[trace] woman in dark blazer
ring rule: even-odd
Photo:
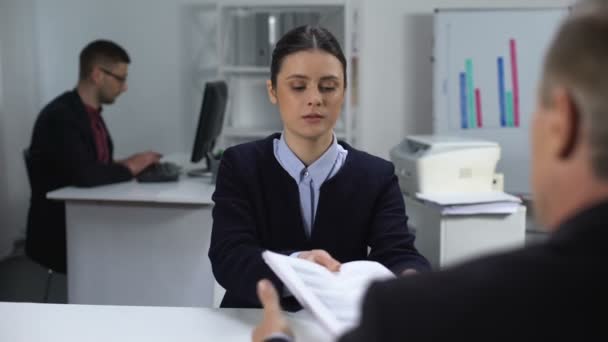
[[[260,307],[255,288],[260,278],[270,278],[283,295],[283,306],[288,309],[296,309],[300,306],[283,288],[282,284],[263,261],[261,255],[265,249],[314,261],[336,271],[342,262],[366,259],[380,262],[397,274],[429,269],[428,261],[414,249],[414,237],[408,229],[404,204],[392,163],[358,150],[336,138],[334,128],[342,109],[347,83],[345,58],[337,41],[329,31],[319,27],[304,26],[293,29],[280,39],[273,52],[270,78],[267,82],[269,100],[278,107],[283,124],[283,131],[263,139],[229,148],[223,154],[214,195],[213,228],[209,254],[215,278],[226,290],[221,307]]]

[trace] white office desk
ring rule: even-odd
[[[164,306],[196,306],[211,307],[213,303],[214,281],[209,260],[207,256],[212,222],[211,214],[213,186],[208,178],[194,179],[182,175],[180,181],[171,183],[138,183],[134,181],[91,188],[68,187],[48,193],[47,198],[66,201],[66,217],[68,268],[68,302],[78,304],[141,305]]]
[[[185,342],[224,341],[250,341],[253,328],[261,321],[262,311],[258,309],[221,309],[197,308],[108,306],[14,303],[0,303],[0,341],[21,342],[97,342],[120,341],[138,342],[175,341]],[[317,342],[330,341],[330,336],[305,312],[286,315],[298,342],[313,341]]]

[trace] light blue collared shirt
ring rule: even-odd
[[[274,153],[275,157],[279,163],[297,183],[299,190],[301,209],[303,221],[307,236],[310,237],[316,214],[318,204],[320,188],[324,182],[328,180],[338,172],[345,162],[348,152],[342,146],[338,144],[334,133],[332,143],[325,153],[310,165],[306,167],[289,147],[286,142],[282,133],[280,139],[274,139]]]

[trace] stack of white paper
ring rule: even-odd
[[[371,261],[354,261],[341,264],[340,272],[331,272],[324,267],[309,261],[272,252],[266,250],[262,255],[264,260],[301,304],[313,314],[330,334],[335,337],[339,336],[357,324],[359,319],[361,303],[365,292],[372,281],[377,280],[395,278],[394,274],[380,263]]]
[[[520,198],[502,192],[494,191],[492,192],[468,193],[469,192],[433,193],[417,193],[417,198],[424,201],[432,203],[440,207],[442,214],[449,215],[493,214],[508,214],[515,213],[522,202]]]

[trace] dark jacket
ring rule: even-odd
[[[414,237],[408,229],[403,198],[391,163],[355,149],[344,143],[340,143],[348,152],[345,162],[337,174],[321,186],[317,211],[310,239],[306,235],[301,215],[298,187],[292,177],[283,169],[274,156],[272,141],[280,135],[276,134],[262,140],[241,145],[226,150],[221,161],[214,195],[213,226],[209,255],[215,277],[226,290],[221,307],[260,307],[255,290],[257,281],[264,277],[270,279],[279,290],[283,291],[283,285],[264,262],[260,254],[266,249],[285,254],[314,249],[324,249],[340,262],[367,259],[377,261],[397,273],[407,268],[413,268],[423,271],[429,268],[428,261],[414,249]],[[298,303],[284,300],[282,304],[288,309],[299,309]],[[371,249],[368,256],[368,245]]]
[[[367,341],[548,341],[552,340],[601,341],[608,340],[608,333],[605,329],[608,281],[608,250],[605,245],[608,240],[608,201],[584,211],[563,223],[550,239],[544,243],[482,259],[436,273],[429,273],[376,284],[371,287],[364,302],[361,325],[341,338],[340,342]]]
[[[97,152],[90,120],[83,103],[76,91],[71,91],[60,95],[43,108],[36,121],[29,150],[28,172],[31,186],[31,195],[27,226],[26,253],[35,261],[58,272],[66,272],[66,252],[65,207],[63,202],[46,200],[46,192],[68,186],[82,186],[87,187],[125,181],[132,178],[129,169],[122,165],[114,162],[108,164],[98,163]],[[112,159],[113,147],[109,132],[107,142]]]

